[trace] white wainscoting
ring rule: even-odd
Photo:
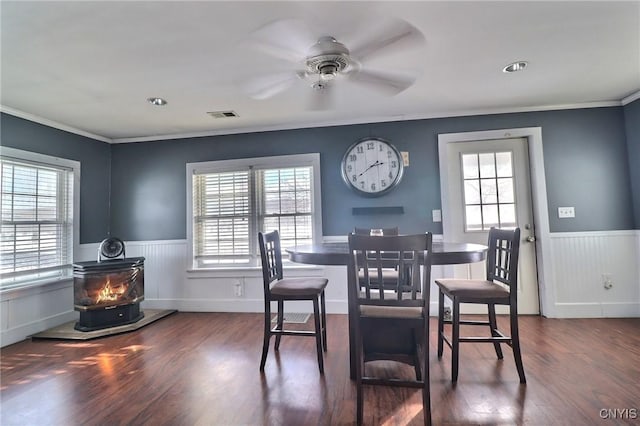
[[[551,233],[553,260],[553,282],[550,287],[555,301],[554,317],[564,318],[587,317],[640,317],[640,231],[613,231],[609,232]],[[263,312],[263,302],[261,273],[259,269],[202,273],[187,272],[186,240],[126,242],[126,257],[145,256],[145,300],[142,308],[175,309],[184,311],[229,312]],[[73,293],[71,280],[22,291],[3,293],[0,302],[0,344],[4,346],[22,340],[32,334],[77,318],[78,314],[73,309]],[[331,313],[347,313],[346,271],[344,266],[313,267],[298,265],[287,270],[288,276],[319,275],[327,277],[330,283],[327,289],[327,310]],[[97,258],[98,244],[83,244],[75,257],[76,261],[93,260]],[[437,313],[437,289],[431,284],[431,315]],[[446,276],[446,267],[434,266],[431,280]],[[607,291],[604,287],[601,274],[611,274],[613,287]],[[312,309],[304,303],[291,308],[299,312],[307,312]],[[242,287],[242,296],[234,295],[237,282]],[[343,237],[328,237],[327,240],[341,240]]]
[[[554,284],[556,316],[562,318],[585,317],[640,317],[640,231],[609,231],[605,232],[551,233]],[[605,289],[603,275],[609,273],[613,286],[609,289]]]

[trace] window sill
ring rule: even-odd
[[[72,287],[73,283],[73,279],[72,275],[67,277],[58,277],[31,281],[5,288],[0,289],[0,301],[4,301],[26,297],[36,295],[44,292],[56,290],[68,287]]]
[[[262,267],[247,267],[227,267],[215,268],[189,269],[186,271],[187,279],[218,278],[235,278],[239,276],[248,277],[255,277],[262,278]],[[313,265],[289,264],[291,265],[283,265],[285,276],[305,276],[321,274],[325,267]]]

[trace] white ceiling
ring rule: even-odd
[[[613,105],[621,105],[640,96],[640,2],[525,2],[513,1],[491,2],[270,2],[169,2],[93,1],[53,2],[1,1],[1,111],[112,142],[122,142],[192,136],[499,112]],[[421,31],[427,43],[410,49],[388,49],[368,65],[373,69],[419,72],[413,86],[393,97],[343,81],[336,81],[336,103],[330,110],[318,111],[307,109],[312,90],[302,82],[267,100],[251,99],[241,87],[248,79],[293,67],[247,45],[250,34],[271,21],[288,18],[303,19],[314,36],[331,35],[346,45],[383,24],[390,17],[405,19]],[[504,65],[517,60],[529,61],[526,71],[509,74],[501,72]],[[213,119],[206,112],[233,109],[239,118]],[[153,95],[167,99],[168,105],[155,108],[145,100]]]

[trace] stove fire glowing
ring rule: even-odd
[[[140,310],[140,303],[144,298],[144,257],[137,258],[112,259],[95,262],[82,262],[74,263],[74,309],[80,312],[80,320],[76,323],[75,328],[81,331],[91,331],[136,322],[145,316]]]

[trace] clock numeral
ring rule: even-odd
[[[398,166],[398,164],[396,160],[392,160],[391,163],[391,168],[397,168]]]
[[[364,181],[361,181],[360,184],[362,189],[364,189],[365,185]]]
[[[384,189],[387,185],[386,180],[382,179],[381,181],[381,185]]]
[[[393,179],[393,175],[392,172],[388,172],[390,173],[388,175],[390,179]]]
[[[373,150],[375,148],[375,144],[372,142],[367,142],[367,150]]]
[[[356,152],[359,153],[364,153],[364,147],[362,146],[357,146],[356,148]]]
[[[392,157],[393,153],[391,150],[387,150],[387,157]]]
[[[352,181],[355,182],[357,181],[357,177],[354,173],[354,175],[352,175]]]
[[[353,167],[350,165],[347,166],[347,171],[350,172],[352,171]]]
[[[384,147],[381,143],[379,146],[379,152],[383,152],[384,151]]]
[[[371,191],[375,191],[376,189],[376,185],[375,183],[371,183]]]
[[[354,162],[357,160],[357,155],[353,154],[350,154],[349,157],[349,161]]]

